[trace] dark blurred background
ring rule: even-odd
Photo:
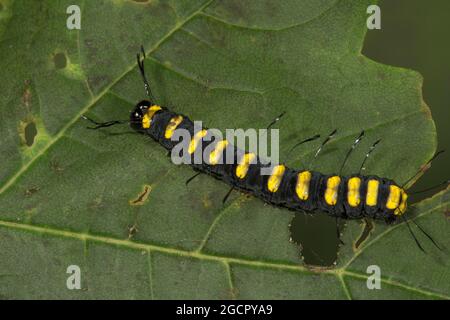
[[[446,179],[450,178],[450,128],[449,124],[450,112],[450,0],[383,0],[378,3],[381,9],[381,30],[368,30],[364,45],[363,54],[368,57],[381,63],[416,70],[424,77],[423,90],[424,100],[430,108],[437,128],[438,148],[448,150],[436,160],[431,167],[410,190],[410,192],[418,191],[438,184]],[[306,263],[316,265],[329,265],[336,260],[337,239],[334,219],[324,215],[296,215],[291,225],[292,237],[295,242],[303,244],[303,255]],[[411,196],[410,204],[427,198],[440,190],[435,189],[431,191]],[[318,242],[317,234],[322,234]]]
[[[449,125],[450,111],[450,0],[384,0],[379,3],[381,10],[381,30],[369,30],[366,37],[363,54],[374,60],[387,64],[412,69],[421,73],[424,79],[423,88],[424,99],[430,108],[437,128],[438,142],[438,148],[448,150],[434,162],[431,169],[414,185],[410,192],[421,190],[439,183],[446,179],[450,178],[450,166],[448,165],[450,157],[450,129]],[[412,202],[418,201],[427,197],[438,191],[437,189],[426,193],[415,195],[411,198]]]

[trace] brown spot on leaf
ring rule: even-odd
[[[108,76],[104,75],[100,75],[98,76],[94,76],[88,77],[88,79],[87,80],[90,86],[95,88],[99,88],[106,85],[106,84],[110,82],[110,78]]]
[[[135,224],[131,226],[128,226],[128,240],[129,240],[139,231],[136,224]]]
[[[39,191],[39,187],[33,186],[34,187],[27,188],[24,193],[25,195],[25,196],[29,197],[33,195],[34,194]]]
[[[22,96],[22,104],[29,110],[30,105],[31,103],[32,93],[30,89],[30,84],[31,84],[30,80],[26,80],[25,83],[25,89]]]
[[[59,173],[63,171],[64,170],[62,166],[60,166],[59,162],[55,160],[51,160],[49,164],[50,168],[57,173]]]
[[[98,197],[93,200],[94,201],[89,202],[88,207],[88,208],[92,210],[96,210],[101,209],[103,205],[102,204],[102,198],[100,197]]]
[[[140,206],[144,204],[148,197],[152,189],[150,185],[144,185],[143,190],[138,196],[137,198],[129,201],[129,204],[133,206]]]
[[[58,53],[57,53],[53,56],[53,60],[55,68],[55,69],[60,70],[58,69],[63,69],[66,67],[67,63],[67,59],[65,54],[61,52]]]

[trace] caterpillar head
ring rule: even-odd
[[[139,132],[143,132],[147,129],[149,129],[152,121],[152,119],[156,112],[163,109],[161,107],[153,104],[147,100],[142,100],[136,105],[134,109],[130,115],[130,127]]]
[[[142,100],[137,104],[133,110],[130,115],[130,124],[131,128],[137,131],[141,131],[144,129],[143,126],[143,119],[145,115],[146,115],[151,104],[150,102],[146,100]]]

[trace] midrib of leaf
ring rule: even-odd
[[[229,264],[236,264],[262,268],[299,272],[305,274],[319,273],[331,274],[337,277],[347,298],[351,299],[351,294],[345,282],[346,277],[361,279],[367,279],[367,274],[360,273],[346,270],[352,261],[371,245],[379,240],[388,233],[402,225],[402,224],[391,227],[372,240],[369,244],[365,246],[344,266],[338,269],[325,269],[319,270],[309,269],[300,265],[264,261],[241,258],[220,256],[202,252],[197,250],[190,251],[152,244],[136,242],[104,236],[64,230],[51,227],[37,226],[14,222],[0,220],[0,226],[7,229],[20,230],[33,233],[50,235],[60,237],[79,240],[84,242],[91,241],[103,243],[120,247],[124,247],[136,250],[143,250],[150,253],[154,251],[178,256],[218,262],[223,263],[226,267],[230,288],[233,289],[232,274]],[[431,297],[450,300],[450,296],[418,288],[413,287],[398,281],[384,278],[381,278],[381,282],[400,289]],[[413,218],[416,219],[422,217],[448,204],[446,203],[440,203]]]
[[[107,86],[83,108],[51,139],[49,141],[46,146],[42,148],[39,152],[28,161],[9,179],[3,185],[0,189],[0,195],[10,188],[21,175],[26,172],[31,165],[39,158],[54,144],[62,138],[67,130],[85,113],[102,98],[109,90],[129,73],[134,70],[137,65],[136,62],[131,65],[120,75]],[[198,9],[185,19],[179,23],[157,42],[154,45],[146,54],[149,55],[155,51],[177,31],[214,1],[215,0],[208,0],[201,5]],[[90,91],[89,86],[88,89]]]

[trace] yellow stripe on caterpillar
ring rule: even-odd
[[[296,193],[299,199],[305,201],[308,199],[309,195],[309,188],[312,175],[310,171],[305,171],[298,173],[298,176],[296,186]]]
[[[408,196],[404,190],[402,188],[401,194],[402,192],[401,201],[401,202],[399,206],[394,212],[395,215],[401,215],[406,211],[407,207],[407,200]]]
[[[377,203],[378,193],[379,185],[379,181],[374,179],[370,180],[369,179],[367,186],[366,201],[366,205],[371,206],[375,206]]]
[[[194,136],[191,140],[188,148],[188,152],[189,154],[193,154],[197,148],[198,144],[198,143],[201,139],[207,135],[207,130],[203,129],[203,130],[196,132]]]
[[[142,118],[142,127],[143,129],[147,129],[150,128],[151,122],[153,117],[156,112],[162,109],[160,106],[154,105],[149,108],[148,108],[147,112]]]
[[[245,154],[244,154],[239,164],[236,168],[236,176],[240,179],[244,179],[246,176],[249,169],[250,164],[256,157],[257,156],[253,153],[247,153]]]
[[[210,153],[209,160],[209,164],[212,165],[216,165],[219,161],[224,149],[225,149],[228,144],[228,141],[226,140],[221,140],[223,141],[219,141],[215,147],[215,149]]]
[[[400,201],[401,193],[402,190],[398,186],[394,185],[390,185],[388,198],[386,204],[386,208],[389,209],[396,209],[399,205]]]
[[[360,193],[361,179],[358,177],[353,177],[348,180],[348,185],[347,198],[348,204],[352,207],[357,207],[360,203]]]
[[[172,136],[175,130],[178,126],[183,120],[183,116],[179,115],[173,117],[170,121],[166,128],[165,133],[165,137],[166,139],[170,139]]]
[[[339,176],[334,176],[327,179],[327,188],[326,188],[324,197],[327,204],[330,205],[334,206],[337,202],[339,185],[340,185],[341,179]]]
[[[271,174],[268,180],[267,185],[268,190],[273,193],[277,191],[281,183],[286,167],[283,165],[278,165],[273,168],[273,169]]]

